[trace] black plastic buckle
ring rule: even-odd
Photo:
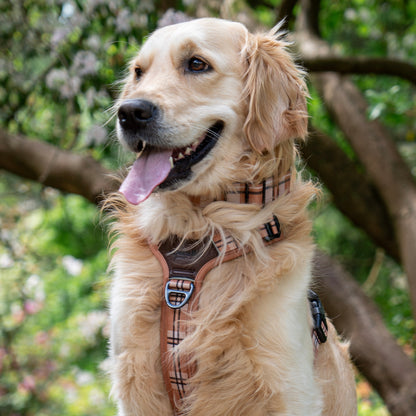
[[[308,299],[310,303],[311,312],[313,320],[313,330],[317,336],[320,343],[324,343],[327,341],[328,331],[328,327],[326,319],[325,311],[321,302],[317,294],[311,290],[308,290]]]
[[[268,235],[264,237],[265,242],[269,242],[275,239],[280,238],[281,234],[281,229],[280,224],[276,215],[273,215],[273,222],[266,223],[264,224],[267,234]],[[273,227],[275,227],[277,231],[273,231]]]
[[[194,290],[194,280],[189,278],[181,277],[175,277],[167,282],[165,288],[165,300],[168,307],[172,309],[179,309],[187,304]],[[191,284],[189,289],[181,289],[177,288],[173,289],[169,287],[171,280],[176,280],[187,281]],[[172,303],[170,298],[172,294],[177,298],[174,300],[178,301],[177,294],[184,298],[178,303]]]

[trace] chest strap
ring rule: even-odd
[[[165,385],[173,408],[176,409],[187,392],[188,379],[195,373],[196,368],[189,364],[189,360],[174,353],[174,349],[185,337],[190,331],[188,322],[191,318],[192,311],[198,310],[199,294],[204,278],[210,270],[218,265],[241,256],[245,252],[245,248],[240,247],[231,235],[226,235],[224,240],[219,234],[202,241],[187,240],[183,241],[177,237],[171,237],[158,246],[152,245],[151,250],[162,265],[163,273],[164,300],[161,305],[161,326],[160,341],[162,368]],[[280,240],[282,236],[277,216],[273,216],[272,220],[258,229],[266,245]]]

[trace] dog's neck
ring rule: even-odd
[[[223,201],[240,204],[254,204],[263,207],[268,203],[273,201],[283,194],[290,192],[293,179],[293,173],[291,170],[284,175],[278,178],[270,177],[257,184],[249,183],[235,182],[230,190],[225,191],[220,198],[215,199],[200,197],[191,197],[191,200],[194,205],[203,208],[209,204],[216,201]]]

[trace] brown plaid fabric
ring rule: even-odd
[[[254,204],[263,206],[280,196],[290,191],[292,173],[289,172],[277,181],[272,177],[264,180],[259,184],[235,183],[232,191],[225,192],[224,200],[229,202],[243,204]]]
[[[188,357],[181,357],[174,352],[176,348],[189,332],[188,322],[194,310],[198,309],[198,293],[207,272],[217,265],[219,254],[225,254],[221,258],[222,262],[226,262],[242,255],[247,250],[238,244],[231,234],[222,235],[217,232],[212,239],[205,242],[181,242],[185,246],[192,247],[188,250],[182,250],[180,239],[174,238],[157,247],[151,246],[152,251],[161,263],[164,274],[164,292],[165,299],[162,303],[161,318],[161,349],[162,367],[165,383],[173,409],[177,415],[181,400],[186,394],[189,387],[188,380],[194,373],[196,368],[189,364]],[[225,194],[223,200],[234,203],[248,203],[263,206],[280,196],[290,191],[292,173],[289,172],[277,181],[272,178],[267,179],[260,184],[236,184],[233,190]],[[266,244],[281,240],[280,225],[277,219],[274,215],[270,222],[266,223],[258,230]],[[205,206],[212,201],[194,198],[193,203]],[[199,252],[199,256],[195,261],[194,252]],[[209,247],[198,251],[198,247]]]
[[[190,376],[190,370],[182,361],[178,354],[175,353],[175,349],[186,336],[188,332],[187,318],[190,308],[189,302],[180,308],[176,309],[172,309],[167,306],[166,302],[162,302],[162,311],[161,340],[162,367],[166,386],[173,408],[177,408],[180,402],[186,393],[187,380]],[[169,298],[172,305],[180,304],[183,300],[181,294],[172,293]],[[183,282],[179,280],[177,282],[180,286]],[[169,280],[166,284],[172,284]]]
[[[230,191],[225,192],[223,196],[219,200],[227,201],[232,203],[245,204],[255,204],[263,206],[284,194],[290,192],[292,177],[292,171],[290,171],[277,180],[273,177],[265,179],[259,184],[239,183],[235,183]],[[190,198],[194,204],[203,207],[214,201],[219,201],[207,198],[199,197]]]
[[[169,377],[170,385],[173,391],[174,396],[182,399],[186,392],[187,380],[190,376],[188,367],[182,368],[181,365],[181,361],[179,356],[175,352],[175,347],[184,339],[188,332],[186,320],[181,319],[181,315],[186,314],[189,308],[189,302],[181,308],[173,310],[173,315],[171,315],[170,330],[167,330],[166,336],[167,352],[171,360],[171,364],[169,366]],[[181,298],[178,302],[182,302]]]
[[[241,248],[238,244],[237,242],[232,235],[228,234],[226,234],[224,240],[219,233],[215,233],[212,240],[219,253],[223,253],[224,248],[225,246],[225,254],[228,255],[235,252],[236,254],[240,255]]]

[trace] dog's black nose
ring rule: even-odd
[[[146,126],[155,119],[158,113],[158,107],[151,102],[150,101],[137,99],[138,100],[128,100],[123,103],[119,108],[118,113],[119,122],[122,128],[129,130],[134,130],[142,128]]]

